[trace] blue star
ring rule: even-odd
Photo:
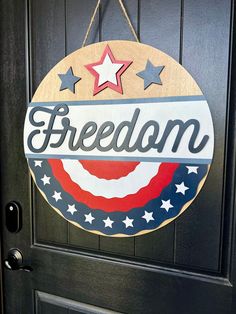
[[[164,68],[164,66],[154,66],[148,59],[145,70],[142,71],[135,74],[143,79],[144,79],[144,89],[145,89],[153,83],[160,85],[162,85],[161,79],[160,78],[160,74]]]
[[[61,80],[60,92],[61,91],[67,89],[68,89],[74,93],[75,93],[75,85],[79,80],[80,82],[81,78],[73,75],[72,67],[71,66],[65,74],[58,74],[58,75]]]

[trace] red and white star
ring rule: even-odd
[[[94,90],[93,95],[95,95],[101,91],[108,87],[119,93],[123,94],[123,91],[121,81],[121,76],[133,61],[126,61],[116,60],[112,53],[111,48],[107,45],[102,55],[100,60],[97,62],[85,65],[88,71],[95,77]]]

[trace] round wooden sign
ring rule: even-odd
[[[200,190],[206,178],[213,157],[214,135],[212,120],[207,102],[196,82],[184,68],[168,55],[150,46],[130,41],[108,41],[89,45],[70,54],[57,64],[45,77],[36,91],[27,111],[24,130],[24,143],[25,153],[34,181],[49,204],[67,220],[81,228],[100,235],[123,237],[144,234],[162,227],[180,215],[192,202]]]

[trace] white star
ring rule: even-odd
[[[162,200],[162,203],[161,208],[163,208],[168,212],[170,208],[173,208],[173,206],[170,202],[170,199],[166,201]]]
[[[61,199],[62,199],[61,196],[61,192],[58,192],[54,191],[54,195],[51,197],[54,198],[56,202]]]
[[[130,219],[127,215],[125,219],[126,220],[121,221],[125,224],[126,228],[131,227],[133,227],[133,223],[134,219]]]
[[[37,166],[40,167],[42,166],[42,162],[44,161],[36,160],[34,162],[36,168]]]
[[[154,220],[153,215],[152,217],[153,213],[154,212],[148,212],[146,210],[144,216],[141,217],[146,220],[147,223],[152,220]]]
[[[198,173],[198,168],[200,167],[196,166],[186,166],[186,167],[188,170],[188,174],[193,173],[199,174]]]
[[[90,222],[88,223],[92,224],[92,221],[95,219],[91,214],[90,212],[87,216],[85,213],[84,217],[85,215],[85,222]]]
[[[75,204],[71,205],[68,205],[67,213],[68,212],[69,212],[73,215],[76,211],[77,213],[77,209],[75,208]]]
[[[116,85],[117,85],[117,78],[116,74],[123,66],[123,64],[112,63],[112,62],[109,55],[107,53],[106,56],[102,64],[94,66],[93,65],[93,69],[99,74],[99,77],[98,86],[100,86],[106,82],[108,81]]]
[[[112,221],[108,216],[106,220],[103,220],[103,221],[105,224],[105,228],[108,227],[112,228],[112,223],[113,225],[114,221]]]
[[[45,175],[44,176],[44,177],[40,179],[43,181],[44,185],[49,184],[50,184],[50,180],[51,178]]]
[[[175,184],[175,185],[177,189],[176,188],[176,193],[183,193],[181,194],[185,195],[185,191],[189,189],[187,186],[186,187],[183,181],[181,184]]]

